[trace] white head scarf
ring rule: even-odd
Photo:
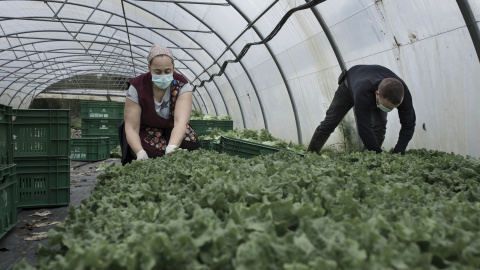
[[[148,62],[148,64],[150,64],[153,58],[157,56],[164,55],[169,56],[173,61],[174,57],[172,51],[166,47],[159,46],[155,44],[153,44],[149,52],[149,54],[147,58]]]

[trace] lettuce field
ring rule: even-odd
[[[48,232],[52,247],[40,247],[38,265],[18,264],[16,269],[237,269],[241,270],[268,269],[304,270],[309,269],[382,269],[480,269],[480,159],[426,150],[409,150],[405,155],[377,154],[370,152],[327,155],[307,154],[303,157],[287,152],[245,159],[203,150],[191,152],[180,151],[159,159],[137,162],[125,166],[113,165],[106,168],[89,200],[69,210],[69,218]]]

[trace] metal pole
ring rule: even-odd
[[[477,23],[471,7],[468,1],[469,0],[457,0],[457,3],[464,19],[467,27],[469,31],[472,41],[476,51],[477,57],[480,62],[480,30]]]

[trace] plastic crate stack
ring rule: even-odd
[[[16,165],[18,192],[18,207],[26,208],[37,207],[44,207],[68,205],[70,201],[70,110],[32,109],[13,109],[13,150],[14,162]]]
[[[261,155],[266,155],[273,154],[280,151],[286,151],[294,153],[304,157],[304,154],[300,153],[290,150],[283,149],[278,147],[270,146],[259,143],[249,141],[225,136],[221,136],[219,146],[220,150],[216,150],[216,151],[229,154],[229,155],[242,157],[243,158],[250,158]]]
[[[17,208],[18,196],[16,176],[16,166],[14,163],[13,152],[12,121],[13,114],[12,107],[3,105],[0,104],[0,239],[10,230],[14,227],[17,222]]]
[[[194,120],[190,119],[189,123],[192,127],[197,135],[197,136],[210,135],[215,128],[225,131],[233,130],[233,120]],[[221,153],[223,152],[222,145],[218,143],[216,143],[211,140],[200,140],[201,143],[204,149]]]
[[[110,158],[110,142],[109,137],[87,137],[85,138],[71,138],[71,152],[70,159],[76,161],[87,161],[85,162],[104,160]]]
[[[118,127],[124,119],[124,102],[108,102],[86,101],[81,102],[82,132],[82,138],[94,138],[109,137],[109,147],[108,152],[113,149],[119,146]]]
[[[214,129],[217,128],[222,130],[225,131],[233,130],[233,120],[190,120],[189,123],[192,127],[197,135],[198,136],[207,135],[211,134]]]

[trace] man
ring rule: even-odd
[[[352,67],[347,71],[343,71],[338,80],[339,86],[335,94],[332,102],[326,113],[326,117],[317,128],[308,147],[308,151],[313,152],[319,152],[331,134],[350,109],[354,106],[354,111],[357,123],[359,135],[366,149],[374,151],[378,153],[382,152],[381,147],[385,138],[387,119],[387,113],[397,108],[401,126],[398,140],[393,152],[403,154],[414,132],[416,118],[413,106],[411,94],[405,83],[395,74],[391,70],[379,65],[358,65]]]

